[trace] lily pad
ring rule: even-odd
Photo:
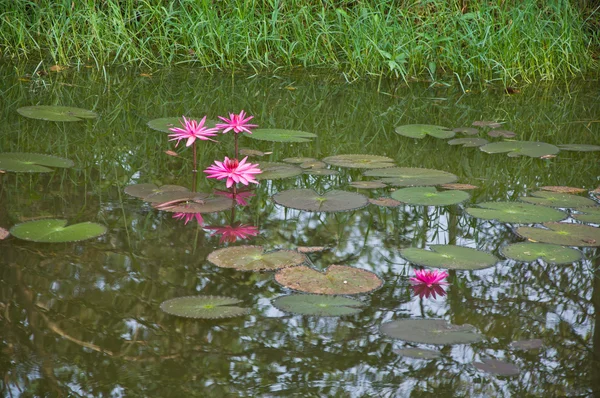
[[[293,189],[280,192],[274,195],[273,199],[276,203],[285,207],[301,210],[316,212],[336,212],[351,211],[368,205],[368,198],[360,194],[356,193],[338,190],[333,190],[321,195],[311,189]]]
[[[558,146],[561,150],[570,151],[589,152],[596,151],[600,151],[600,146],[598,145],[576,144],[563,144]]]
[[[519,243],[508,245],[501,249],[502,255],[510,259],[523,262],[532,262],[541,259],[547,263],[558,264],[567,264],[579,261],[582,257],[582,253],[578,250],[568,247],[561,246],[553,244],[526,242]]]
[[[493,129],[488,132],[488,136],[493,137],[498,137],[511,138],[516,136],[516,133],[513,132],[508,130],[498,129]]]
[[[396,133],[404,136],[412,138],[421,139],[428,135],[437,138],[446,139],[454,137],[455,132],[445,127],[441,126],[421,124],[413,124],[409,125],[399,126],[394,129]]]
[[[455,128],[451,130],[457,133],[460,133],[468,135],[477,135],[479,132],[479,130],[475,128],[469,127],[463,127],[459,128]]]
[[[414,264],[431,267],[462,270],[475,270],[490,267],[497,263],[500,259],[489,253],[466,247],[451,245],[430,245],[431,250],[427,250],[418,248],[405,248],[400,251],[400,255],[409,262]]]
[[[339,316],[354,315],[362,311],[363,303],[357,300],[339,296],[333,296],[306,294],[294,294],[280,297],[271,302],[274,306],[283,311],[302,315],[317,316]]]
[[[552,222],[548,222],[543,224],[547,229],[531,227],[520,227],[516,229],[516,233],[523,237],[534,241],[569,246],[584,246],[589,247],[600,246],[600,228],[578,224]]]
[[[248,314],[251,309],[239,307],[234,305],[240,303],[241,300],[229,297],[215,296],[189,296],[185,297],[180,297],[164,301],[160,306],[161,310],[171,315],[182,317],[198,319],[211,319],[235,317]]]
[[[494,359],[485,358],[478,362],[473,363],[474,367],[481,371],[492,374],[500,376],[514,376],[519,374],[520,372],[519,368],[515,365],[510,363],[501,361]]]
[[[566,218],[567,214],[561,211],[543,206],[517,202],[484,202],[477,204],[480,208],[467,208],[466,212],[472,216],[478,218],[490,220],[494,219],[502,222],[511,223],[520,223],[524,224],[533,223],[538,223],[550,221],[559,221]]]
[[[543,341],[540,339],[530,339],[526,340],[523,340],[515,341],[509,344],[509,348],[517,350],[521,350],[526,351],[531,350],[535,350],[540,348],[543,347]]]
[[[469,184],[452,183],[450,184],[444,184],[440,185],[441,188],[453,190],[472,190],[477,189],[480,187]]]
[[[302,174],[303,170],[299,167],[291,164],[275,162],[259,162],[258,166],[262,172],[254,177],[258,180],[265,180],[282,179],[295,177]]]
[[[322,169],[326,167],[327,165],[326,163],[318,160],[314,160],[310,161],[307,161],[300,164],[301,169]]]
[[[424,349],[418,348],[406,348],[402,349],[398,349],[393,351],[393,352],[398,355],[415,359],[434,359],[438,358],[442,356],[441,352],[433,350]]]
[[[302,266],[287,268],[280,270],[275,274],[275,280],[280,284],[291,289],[308,293],[336,295],[350,295],[370,292],[378,288],[382,285],[382,280],[372,272],[357,268],[341,265],[330,265],[324,273],[308,267]]]
[[[474,121],[472,124],[472,126],[483,127],[488,127],[493,129],[501,127],[503,123],[502,122],[490,121]]]
[[[206,194],[198,193],[191,193],[196,196],[189,200],[197,200],[182,203],[178,203],[171,206],[165,206],[164,202],[154,204],[155,207],[163,211],[179,213],[212,213],[224,211],[230,209],[235,206],[235,201],[230,198],[224,197],[206,197]],[[169,193],[165,193],[159,196],[163,197]],[[153,198],[154,196],[148,197]]]
[[[29,153],[16,153],[0,153],[0,169],[3,170],[13,172],[50,172],[54,170],[48,167],[67,168],[74,166],[73,161],[65,158],[57,157],[52,155]]]
[[[393,338],[416,343],[442,345],[474,343],[483,340],[483,336],[477,332],[473,326],[468,324],[460,325],[453,325],[442,319],[401,319],[392,322],[384,323],[381,327],[381,332],[386,335]]]
[[[359,189],[375,189],[386,188],[387,186],[388,185],[381,183],[383,182],[375,181],[354,181],[349,184],[351,187]]]
[[[593,206],[589,207],[582,207],[574,209],[582,214],[571,214],[574,218],[585,223],[589,223],[600,224],[600,206]]]
[[[485,139],[481,138],[475,138],[461,138],[449,140],[448,143],[450,145],[460,145],[464,147],[479,147],[488,143],[489,142]]]
[[[107,228],[102,225],[90,222],[84,222],[66,227],[67,220],[53,219],[43,219],[41,220],[29,221],[13,226],[10,230],[10,234],[20,239],[37,242],[51,243],[72,242],[94,238],[103,235],[107,232]]]
[[[245,245],[225,248],[214,251],[209,254],[207,260],[219,267],[226,268],[232,268],[243,271],[270,271],[299,265],[303,263],[306,259],[305,255],[296,251],[288,250],[279,250],[265,253],[263,246],[253,246]]]
[[[394,166],[394,160],[388,157],[382,156],[363,154],[349,154],[347,155],[337,155],[324,158],[323,161],[331,165],[339,167],[365,169],[380,169]]]
[[[561,150],[553,145],[541,142],[525,141],[504,141],[502,142],[493,142],[480,147],[481,151],[492,154],[497,153],[508,153],[509,157],[527,156],[539,158],[544,156],[557,154]]]
[[[302,174],[306,175],[327,176],[339,175],[339,171],[335,170],[327,169],[322,168],[324,169],[312,169],[304,170]]]
[[[190,192],[188,188],[182,186],[174,185],[164,185],[160,187],[154,184],[146,183],[142,184],[136,184],[125,187],[124,192],[129,195],[139,198],[145,198],[157,194],[167,192]]]
[[[564,193],[559,193],[544,191],[537,191],[532,193],[531,192],[531,197],[519,197],[520,200],[530,203],[539,205],[563,208],[569,208],[587,206],[592,206],[596,205],[596,202],[588,198]]]
[[[258,140],[276,142],[288,142],[301,143],[310,142],[312,138],[316,138],[318,136],[315,134],[303,131],[280,129],[256,129],[251,132],[253,133],[245,136]]]
[[[368,170],[364,173],[365,176],[378,177],[383,177],[382,182],[396,186],[430,186],[454,182],[459,178],[455,175],[444,171],[432,169],[420,168],[392,167],[392,168]]]
[[[283,162],[287,163],[296,164],[301,164],[307,162],[317,161],[319,160],[314,158],[308,157],[290,157],[292,158],[287,158],[283,159]]]
[[[29,106],[18,108],[17,111],[21,115],[29,118],[38,119],[49,121],[65,122],[72,121],[81,121],[85,119],[92,119],[97,117],[97,114],[89,110],[73,107],[37,105],[39,106]]]
[[[391,195],[392,198],[401,202],[413,205],[434,206],[444,206],[456,204],[464,201],[470,198],[468,193],[459,190],[437,191],[435,187],[412,187],[408,188],[405,188],[394,191]]]
[[[587,190],[580,188],[564,186],[543,186],[539,189],[552,192],[563,193],[568,193],[575,194],[580,193],[587,192]]]
[[[175,127],[182,128],[182,117],[180,116],[178,117],[171,117],[159,118],[150,120],[147,124],[151,129],[167,133],[173,133],[170,129]],[[206,120],[204,124],[205,127],[211,128],[215,127],[216,122],[213,120]],[[202,117],[198,118],[186,116],[186,119],[199,121],[202,120]]]
[[[239,154],[242,156],[257,157],[261,157],[267,154],[267,153],[258,150],[247,148],[240,148],[239,150]]]
[[[369,198],[369,203],[379,206],[384,207],[396,207],[402,205],[402,202],[400,202],[396,200],[391,198],[382,197],[380,198]]]

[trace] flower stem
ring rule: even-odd
[[[238,159],[238,135],[236,132],[234,135],[235,151],[235,159]]]
[[[193,175],[192,188],[192,192],[196,192],[197,176],[197,153],[196,142],[194,142],[192,146],[193,146],[193,169],[192,171]]]

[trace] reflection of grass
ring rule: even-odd
[[[454,73],[462,83],[478,77],[489,79],[499,77],[505,80],[541,78],[550,79],[585,73],[594,65],[590,48],[598,47],[599,37],[590,27],[594,18],[584,21],[569,2],[489,2],[485,1],[455,2],[436,0],[425,2],[383,0],[376,2],[345,2],[326,0],[309,2],[297,0],[267,2],[238,0],[231,2],[199,2],[194,0],[142,2],[131,0],[108,0],[100,2],[57,2],[50,0],[40,0],[35,2],[8,1],[0,30],[0,45],[5,55],[34,58],[50,56],[57,63],[89,63],[99,68],[109,63],[157,65],[174,64],[199,64],[206,68],[237,69],[249,66],[255,70],[317,66],[343,71],[348,79],[367,74],[394,76],[405,80],[417,76],[432,80]]]

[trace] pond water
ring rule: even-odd
[[[562,151],[546,158],[516,157],[448,144],[448,139],[404,137],[394,131],[396,126],[420,124],[470,128],[474,121],[497,121],[517,135],[511,140],[600,145],[600,104],[596,82],[525,86],[513,95],[494,85],[465,87],[458,85],[366,81],[351,83],[323,73],[273,76],[209,75],[193,69],[161,71],[79,69],[28,78],[9,66],[0,68],[1,109],[0,152],[44,153],[71,159],[75,166],[46,173],[0,173],[0,227],[6,228],[41,217],[106,225],[105,235],[73,243],[34,243],[11,236],[0,241],[0,321],[4,396],[139,396],[170,397],[273,396],[396,397],[587,396],[600,391],[600,254],[593,238],[582,238],[581,259],[557,265],[543,260],[517,261],[504,256],[507,245],[525,241],[515,229],[542,225],[475,218],[466,210],[485,202],[518,202],[547,185],[584,188],[578,197],[599,200],[591,191],[599,187],[599,152]],[[203,215],[203,223],[182,221],[124,192],[128,185],[146,183],[192,186],[192,149],[168,141],[168,134],[148,128],[147,122],[155,118],[188,116],[215,118],[245,109],[260,127],[307,131],[318,136],[304,143],[259,141],[241,134],[239,146],[268,153],[249,162],[278,162],[291,157],[324,158],[345,153],[389,156],[397,167],[438,169],[456,175],[458,183],[475,185],[462,203],[446,206],[398,205],[390,208],[371,204],[346,212],[299,211],[274,202],[273,195],[290,189],[343,190],[377,200],[405,188],[354,189],[350,182],[379,180],[365,175],[365,169],[325,166],[339,175],[303,174],[284,179],[262,179],[244,207]],[[270,250],[324,247],[306,255],[306,264],[320,271],[335,264],[371,271],[383,281],[379,289],[346,297],[359,301],[354,314],[336,317],[309,316],[281,310],[275,299],[297,293],[274,280],[274,272],[250,272],[218,267],[207,258],[215,249],[255,244]],[[430,249],[434,245],[460,245],[498,257],[484,269],[449,269],[448,285],[429,290],[413,286],[408,279],[421,267],[405,259],[410,248]],[[216,319],[187,319],[162,312],[160,304],[173,298],[200,295],[238,298],[243,315]],[[436,341],[435,335],[446,336],[445,325],[430,332],[423,330],[410,337],[392,337],[383,324],[404,319],[444,319],[452,325],[472,325],[473,341]],[[76,122],[55,122],[26,118],[16,109],[32,105],[63,105],[93,110],[99,117]],[[233,152],[232,132],[198,144],[199,170]],[[256,227],[260,234],[229,242],[210,227],[231,225],[236,222]],[[198,174],[197,190],[225,189],[225,184]],[[495,143],[509,138],[487,136],[488,127],[478,127],[479,137]],[[571,211],[564,209],[567,223],[583,224]],[[429,349],[410,357],[407,348]],[[409,332],[420,326],[408,323]]]

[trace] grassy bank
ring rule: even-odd
[[[63,64],[145,64],[151,67],[192,63],[203,68],[271,70],[281,67],[328,67],[345,73],[351,78],[367,75],[385,75],[405,79],[414,77],[434,79],[441,74],[455,75],[462,80],[479,79],[525,80],[560,79],[598,71],[598,62],[594,58],[600,39],[577,7],[567,0],[539,1],[486,0],[382,1],[300,0],[241,0],[224,2],[208,0],[98,0],[0,0],[0,50],[4,59]]]

